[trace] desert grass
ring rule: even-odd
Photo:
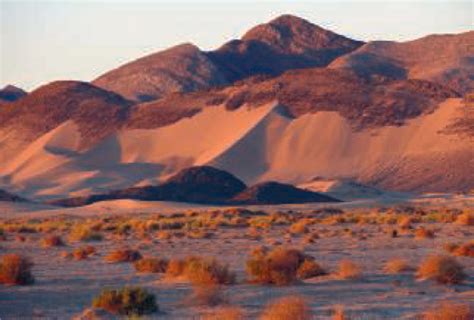
[[[350,260],[341,260],[339,264],[337,274],[336,274],[339,279],[354,280],[360,279],[362,276],[362,272],[361,267],[357,264]]]
[[[415,238],[418,239],[432,239],[436,236],[435,235],[434,231],[423,227],[420,227],[415,230]]]
[[[159,258],[144,258],[134,262],[134,267],[137,272],[142,273],[165,273],[168,266],[168,262],[169,263],[167,259]]]
[[[307,304],[304,298],[297,296],[289,296],[285,297],[279,298],[273,301],[266,305],[260,317],[260,320],[287,320],[291,319],[298,320],[307,320],[314,319],[310,308]]]
[[[108,289],[102,290],[100,294],[94,299],[92,305],[96,308],[102,308],[114,314],[123,316],[134,317],[152,314],[159,311],[155,296],[144,289],[137,287],[127,287],[120,289]]]
[[[84,241],[84,242],[95,241],[100,241],[103,239],[103,235],[100,233],[87,226],[77,225],[70,230],[69,236],[69,240],[73,242]]]
[[[106,255],[104,259],[109,263],[117,263],[130,262],[134,262],[141,259],[143,257],[142,256],[139,251],[130,249],[118,249],[111,252],[107,255]]]
[[[56,235],[49,235],[51,236],[47,236],[41,240],[41,246],[46,248],[51,247],[53,247],[64,246],[65,244],[61,237]]]
[[[299,275],[307,277],[322,274],[324,271],[319,265],[313,262],[313,258],[296,249],[292,249],[277,247],[270,251],[263,247],[253,251],[246,263],[246,270],[250,277],[250,282],[265,284],[287,285],[293,283],[297,280]],[[303,265],[303,269],[300,269]]]
[[[457,224],[462,225],[470,226],[474,226],[474,213],[470,212],[465,212],[457,217],[456,222]]]
[[[423,261],[418,268],[417,273],[417,277],[421,279],[426,279],[433,280],[441,284],[458,284],[463,282],[466,277],[463,266],[457,262],[455,258],[447,256],[438,256],[430,256]]]
[[[410,271],[414,270],[413,269],[408,263],[406,260],[398,258],[394,258],[386,262],[383,267],[383,271],[388,274],[396,274],[405,272]]]
[[[28,285],[34,283],[34,278],[31,271],[33,264],[29,258],[16,254],[9,254],[2,256],[0,264],[0,283],[6,285]]]
[[[94,255],[97,251],[95,247],[90,245],[86,245],[74,249],[72,253],[72,257],[76,260],[83,260],[87,259],[92,255]]]

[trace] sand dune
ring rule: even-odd
[[[316,176],[328,178],[351,178],[384,188],[403,190],[442,191],[468,186],[474,175],[473,164],[474,142],[440,132],[452,121],[462,114],[463,105],[459,99],[450,99],[443,103],[433,113],[415,118],[402,127],[388,126],[377,129],[354,131],[346,119],[335,112],[320,112],[304,115],[295,119],[287,117],[277,102],[257,108],[241,108],[231,112],[220,106],[208,108],[191,118],[186,118],[172,125],[150,130],[139,129],[119,131],[84,153],[75,152],[79,137],[73,123],[68,122],[42,136],[12,160],[0,171],[11,190],[31,198],[55,198],[81,195],[143,184],[156,183],[186,167],[207,164],[229,171],[249,184],[269,180],[301,184]],[[450,167],[450,176],[446,176],[444,168],[460,157],[471,158],[463,163],[466,167]],[[393,171],[404,179],[393,179]],[[430,163],[425,169],[418,166],[424,163]],[[416,181],[409,176],[415,174],[419,177]]]

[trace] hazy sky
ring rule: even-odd
[[[454,0],[386,1],[358,1],[354,0],[336,1],[247,1],[227,1],[223,0],[211,2],[195,1],[123,1],[115,0],[91,1],[87,0],[37,1],[14,1],[0,0],[0,85],[15,84],[29,90],[51,81],[61,79],[92,80],[100,74],[125,62],[182,42],[192,42],[204,49],[212,49],[232,38],[240,37],[246,30],[259,23],[265,22],[283,13],[291,13],[305,18],[321,26],[353,38],[364,40],[408,40],[434,33],[452,33],[473,30],[473,0],[459,1]]]

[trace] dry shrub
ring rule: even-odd
[[[199,285],[193,287],[193,291],[191,295],[187,299],[187,303],[191,305],[200,306],[207,306],[212,307],[226,303],[226,299],[223,295],[220,287],[216,285]]]
[[[402,216],[398,221],[398,226],[402,229],[410,229],[412,228],[412,224],[413,220],[412,218],[407,216]]]
[[[470,257],[474,257],[474,241],[472,241],[458,246],[454,249],[452,253],[457,256],[463,256]]]
[[[417,272],[417,277],[423,279],[427,279],[434,280],[442,284],[457,284],[462,282],[466,277],[466,275],[463,270],[463,266],[458,263],[454,258],[447,256],[430,256],[424,261],[420,265]]]
[[[419,227],[421,228],[416,229],[415,233],[415,237],[418,239],[423,239],[427,238],[431,239],[435,237],[434,232],[435,231],[427,229],[423,227]]]
[[[353,280],[361,278],[362,274],[360,266],[349,260],[342,260],[339,264],[338,272],[337,274],[340,279],[351,279]]]
[[[86,226],[84,226],[78,225],[71,229],[70,233],[69,234],[69,240],[74,242],[81,241],[101,241],[103,238],[102,234]]]
[[[311,310],[304,299],[300,297],[294,296],[290,296],[277,299],[265,306],[265,308],[260,318],[262,320],[288,320],[292,319],[297,320],[309,320],[313,318]]]
[[[130,287],[132,288],[124,287],[126,288],[112,290],[106,289],[101,291],[100,295],[93,299],[93,307],[104,309],[114,314],[129,316],[138,316],[150,314],[159,311],[158,306],[154,295],[139,287]]]
[[[130,249],[119,249],[109,253],[106,257],[105,255],[105,260],[110,263],[111,263],[134,262],[141,259],[142,255],[138,251]]]
[[[213,310],[212,314],[207,314],[200,317],[200,319],[205,320],[243,320],[244,318],[244,314],[241,308],[237,307],[227,306],[229,307],[225,307],[215,310]]]
[[[384,272],[390,274],[396,274],[404,272],[413,270],[413,268],[409,266],[409,265],[406,260],[397,258],[398,259],[393,259],[386,262],[383,268]]]
[[[88,245],[86,246],[82,246],[78,248],[74,249],[74,250],[72,253],[72,257],[76,260],[82,260],[86,259],[90,256],[96,253],[96,248],[92,246]]]
[[[172,259],[169,263],[166,272],[167,276],[172,277],[177,277],[182,276],[195,285],[206,285],[229,284],[233,284],[235,281],[235,274],[229,270],[228,265],[220,264],[215,258],[205,258],[190,256],[183,259]]]
[[[251,281],[257,283],[283,285],[291,284],[298,279],[298,269],[307,261],[312,261],[313,258],[295,249],[288,249],[277,247],[269,252],[264,248],[252,253],[250,259],[247,260],[246,267],[247,273],[252,277]],[[311,272],[309,271],[315,271],[320,266],[310,265],[307,263],[300,272],[303,275],[308,276]]]
[[[185,276],[194,284],[202,285],[221,284],[233,284],[235,281],[235,274],[229,271],[228,266],[219,263],[213,258],[199,258],[197,259],[190,259],[186,265],[184,271]]]
[[[186,236],[191,239],[206,239],[211,238],[213,234],[204,230],[200,229],[193,229],[195,230],[190,230],[186,232]]]
[[[347,315],[342,306],[339,306],[334,309],[334,313],[332,319],[333,320],[350,320],[350,317]]]
[[[304,219],[294,223],[290,226],[289,231],[292,234],[296,234],[294,235],[306,233],[309,231],[308,226],[308,221],[305,221]]]
[[[307,279],[319,276],[326,275],[327,273],[320,265],[313,260],[306,259],[303,262],[299,267],[297,271],[297,277],[300,279]]]
[[[181,259],[171,259],[168,264],[166,271],[166,275],[173,278],[176,277],[182,276],[184,272],[185,264],[186,266],[186,261]]]
[[[26,285],[34,283],[34,278],[31,271],[33,264],[30,259],[20,255],[16,254],[7,254],[2,257],[0,264],[0,283],[7,285]]]
[[[172,234],[168,231],[164,230],[157,232],[157,238],[161,240],[167,240],[172,238]]]
[[[457,217],[456,222],[457,224],[470,226],[474,226],[474,213],[465,212]]]
[[[134,267],[137,272],[144,273],[165,273],[168,265],[168,260],[159,258],[144,258],[134,262]]]
[[[474,319],[474,307],[470,305],[466,304],[461,304],[454,302],[443,302],[436,307],[432,310],[428,311],[423,314],[422,319],[427,320],[470,320]]]
[[[53,247],[60,246],[64,246],[65,244],[61,237],[56,235],[52,235],[46,237],[41,240],[41,246],[46,248],[47,247]]]

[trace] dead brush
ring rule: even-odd
[[[0,283],[6,285],[28,285],[34,283],[34,278],[31,271],[33,264],[29,258],[16,254],[7,254],[2,257],[0,263]]]
[[[46,237],[41,240],[41,246],[45,248],[52,247],[64,246],[65,244],[61,237],[56,235],[52,235]]]
[[[341,261],[340,261],[337,274],[338,278],[342,279],[346,279],[353,280],[360,279],[362,276],[362,272],[361,267],[352,261],[350,260],[343,260]]]
[[[415,238],[418,239],[433,239],[435,236],[435,234],[433,230],[427,229],[423,227],[422,227],[415,229]]]
[[[474,213],[470,212],[465,212],[457,217],[456,222],[456,224],[468,226],[474,226]]]
[[[305,299],[301,297],[297,296],[289,296],[285,297],[279,298],[273,301],[266,305],[259,319],[262,320],[284,320],[288,319],[303,320],[309,320],[313,319],[313,315],[310,308],[307,304]]]
[[[229,270],[228,266],[220,263],[215,258],[206,258],[191,256],[181,259],[174,259],[170,260],[165,274],[169,277],[182,277],[190,281],[194,285],[229,285],[235,283],[235,274]]]
[[[398,258],[396,258],[390,260],[386,262],[383,268],[383,271],[388,274],[396,274],[409,271],[413,271],[414,269],[410,266],[406,260]]]
[[[259,250],[253,251],[246,263],[246,270],[251,282],[266,284],[287,285],[294,282],[302,277],[306,278],[323,274],[324,270],[315,262],[313,258],[296,249],[290,249],[277,247],[270,251],[263,247]]]
[[[76,260],[83,260],[87,259],[91,256],[97,253],[96,248],[90,245],[85,245],[87,246],[82,246],[73,250],[72,255],[72,257]]]
[[[437,282],[441,284],[458,284],[463,282],[466,277],[463,266],[458,263],[454,258],[447,256],[430,256],[423,261],[418,268],[417,275],[418,278],[423,279],[435,280]]]
[[[107,255],[104,258],[106,262],[111,263],[134,262],[142,258],[142,255],[137,250],[127,249],[118,249],[111,252]]]
[[[134,262],[134,267],[137,272],[142,273],[165,273],[168,266],[168,262],[169,263],[167,259],[159,258],[144,258]]]

